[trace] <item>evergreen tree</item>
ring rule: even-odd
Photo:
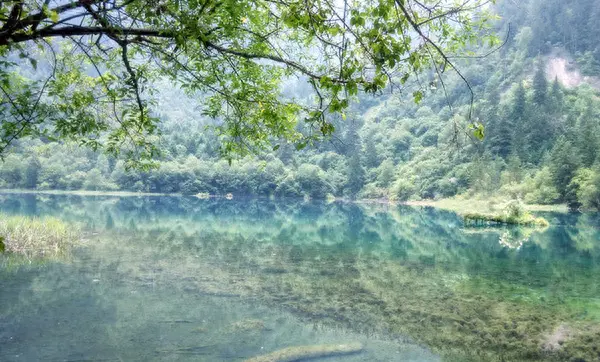
[[[557,141],[550,154],[550,169],[553,181],[557,189],[560,192],[562,200],[568,202],[573,202],[573,200],[567,198],[567,187],[573,178],[581,163],[580,157],[572,143],[563,136]]]
[[[512,138],[509,145],[512,146],[512,152],[523,159],[526,159],[525,148],[525,136],[524,134],[525,124],[527,120],[527,106],[526,91],[521,81],[519,84],[514,94],[513,99],[512,106],[509,112],[509,119],[507,122],[507,128],[512,128]]]
[[[533,81],[533,102],[539,106],[543,106],[546,105],[548,89],[548,83],[546,78],[545,69],[545,64],[541,61],[540,61],[536,72]]]
[[[492,125],[488,133],[488,136],[490,140],[490,149],[493,153],[505,158],[512,152],[513,140],[514,137],[513,132],[514,128],[514,124],[510,118],[498,118]]]
[[[579,119],[577,127],[577,134],[579,138],[578,147],[581,154],[583,166],[586,167],[591,167],[597,159],[597,154],[600,144],[600,138],[598,133],[600,130],[598,124],[597,118],[594,117],[592,104],[588,104],[584,112]]]
[[[484,119],[490,120],[489,121],[486,140],[490,151],[494,154],[499,155],[505,159],[511,151],[514,124],[512,118],[502,117],[500,116],[498,110],[498,105],[500,101],[500,97],[497,89],[493,89],[490,93],[487,102],[489,104],[488,109],[484,111]]]
[[[555,77],[550,90],[549,98],[550,112],[555,113],[559,113],[563,111],[564,95],[562,89],[557,77]]]
[[[526,92],[522,82],[519,83],[514,95],[513,102],[510,114],[511,119],[515,122],[519,120],[523,120],[525,117],[527,105]]]
[[[587,32],[589,39],[593,39],[597,42],[597,39],[600,39],[600,22],[598,21],[600,18],[600,1],[593,1],[591,10],[589,13],[589,18],[587,24]],[[595,59],[600,63],[600,49],[597,48],[595,52],[594,51]],[[593,44],[592,43],[592,47],[597,47],[597,43]]]
[[[526,145],[525,149],[526,153],[526,158],[530,163],[539,164],[544,154],[552,147],[553,141],[553,134],[554,132],[548,118],[549,117],[546,112],[539,111],[532,114],[524,125],[525,125],[523,131]]]

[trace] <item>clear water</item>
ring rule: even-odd
[[[464,229],[458,215],[429,208],[294,201],[199,199],[183,197],[97,197],[20,195],[0,195],[0,209],[3,213],[58,217],[83,229],[83,241],[68,258],[17,266],[0,263],[0,361],[163,360],[240,361],[290,346],[360,342],[366,347],[362,353],[327,359],[345,361],[523,360],[584,358],[592,361],[600,341],[600,218],[594,214],[543,214],[553,225],[543,232],[523,229]],[[554,349],[552,337],[560,327],[569,332]]]

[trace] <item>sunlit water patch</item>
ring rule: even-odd
[[[68,259],[5,267],[0,272],[0,360],[173,360],[240,361],[292,346],[336,345],[359,342],[364,348],[360,353],[336,357],[331,360],[357,361],[514,360],[600,359],[600,324],[599,224],[597,215],[544,214],[554,225],[543,231],[516,229],[465,229],[456,214],[425,208],[255,200],[198,200],[193,198],[159,197],[137,198],[7,195],[0,197],[0,211],[16,214],[51,215],[79,225],[84,230],[81,243]]]

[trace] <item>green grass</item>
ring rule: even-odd
[[[26,257],[28,259],[61,257],[68,253],[70,249],[79,239],[79,230],[75,227],[55,218],[40,218],[21,216],[8,216],[0,213],[0,239],[5,253],[10,255],[15,254]]]

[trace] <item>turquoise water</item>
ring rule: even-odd
[[[57,217],[82,228],[82,241],[66,259],[17,266],[0,263],[0,361],[161,360],[240,361],[290,346],[360,342],[366,347],[362,353],[328,359],[346,361],[519,360],[582,358],[593,361],[593,346],[600,342],[600,218],[595,214],[543,214],[553,225],[545,231],[521,229],[464,229],[458,215],[430,208],[295,201],[199,199],[184,197],[94,197],[0,194],[0,211],[11,214]],[[570,332],[558,348],[548,347],[548,339],[560,325]]]

